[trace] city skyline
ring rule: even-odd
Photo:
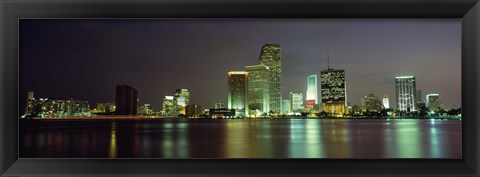
[[[208,108],[218,101],[227,102],[227,85],[224,74],[231,70],[241,70],[246,66],[255,64],[260,54],[260,47],[268,43],[279,43],[282,47],[282,76],[281,84],[282,98],[288,98],[288,92],[303,92],[307,89],[306,76],[319,73],[327,68],[325,51],[330,50],[330,61],[332,68],[344,69],[347,86],[348,103],[359,105],[362,97],[371,93],[389,96],[391,106],[395,107],[395,94],[394,77],[401,75],[414,75],[417,80],[417,89],[422,90],[426,93],[439,93],[441,102],[449,109],[452,104],[461,107],[460,42],[460,20],[371,20],[363,19],[358,20],[302,20],[289,21],[285,20],[234,20],[230,21],[220,20],[105,20],[55,20],[48,22],[29,21],[20,23],[21,83],[20,103],[27,98],[27,91],[34,91],[40,97],[72,97],[76,99],[88,100],[92,104],[99,102],[114,102],[114,85],[126,84],[136,88],[139,92],[140,105],[149,103],[157,110],[161,109],[162,99],[166,96],[171,95],[170,91],[179,88],[187,88],[191,93],[191,103]],[[180,68],[173,72],[163,65],[178,66],[172,59],[151,58],[169,50],[162,50],[151,57],[145,51],[157,50],[149,44],[157,42],[153,39],[144,43],[138,42],[145,37],[140,32],[155,31],[146,27],[157,29],[164,23],[171,25],[162,32],[189,35],[194,42],[189,48],[180,42],[171,42],[175,55],[171,54],[170,58],[180,57]],[[377,37],[386,34],[361,31],[367,29],[396,32],[409,40],[398,40],[399,45],[388,44],[393,46],[388,52],[399,52],[389,58],[403,58],[402,62],[393,59],[381,62],[375,52],[383,54],[380,46],[366,55],[348,56],[358,54],[360,49],[352,49],[352,47],[365,48],[351,44],[360,44],[352,39],[361,37],[348,33],[352,26],[358,27],[360,32],[370,34],[370,43],[377,45],[385,41]],[[97,41],[102,44],[94,44],[91,38],[83,39],[79,37],[85,35],[95,36],[106,33],[107,29],[112,30],[112,34],[100,39],[135,41],[141,45],[136,48],[126,42],[122,45],[133,47],[131,51],[144,51],[125,57],[118,57],[122,63],[111,61],[111,57],[126,53],[120,51],[122,44],[111,44],[107,41]],[[233,38],[238,39],[232,41],[233,47],[228,45],[223,48],[207,46],[207,50],[196,45],[204,39],[214,36],[218,26],[225,26],[224,34],[218,33],[217,39],[213,38],[213,45],[226,44]],[[311,40],[302,41],[299,34],[275,29],[274,27],[302,27],[299,32],[310,32],[309,35],[316,35],[320,38],[325,37],[326,42]],[[424,47],[427,51],[414,55],[407,52],[412,52],[407,44]],[[245,41],[231,35],[238,26],[248,30],[243,33]],[[399,31],[415,31],[423,35],[417,40],[408,34]],[[252,39],[261,34],[269,34],[260,41]],[[205,28],[204,30],[189,30],[192,25]],[[367,66],[373,61],[377,62],[371,67],[376,69],[365,69],[365,62]],[[47,44],[43,39],[46,33],[51,35]],[[258,34],[252,34],[254,27],[261,27]],[[43,73],[45,78],[40,78],[30,73]],[[428,67],[438,69],[431,72],[423,71]],[[87,71],[86,76],[74,75],[83,71]],[[335,40],[327,37],[332,33],[336,33]],[[148,59],[138,59],[138,63],[134,56],[143,56]],[[333,30],[331,26],[341,29],[340,32]],[[186,57],[185,53],[195,53],[190,57]],[[77,55],[92,57],[79,59]],[[345,41],[344,37],[350,35],[351,39]],[[90,58],[107,60],[98,62]],[[233,59],[225,58],[229,53]],[[398,38],[391,32],[391,38]],[[140,68],[137,64],[141,64],[146,69]],[[185,49],[190,52],[179,53]],[[151,67],[156,63],[159,68]],[[205,75],[196,74],[206,71]],[[173,30],[183,29],[179,33]],[[376,59],[364,59],[369,56]],[[437,62],[429,57],[441,60]],[[362,68],[368,72],[361,73]],[[426,29],[434,30],[433,34]],[[71,77],[79,79],[71,81]],[[79,32],[78,36],[72,32]],[[151,32],[159,36],[166,36]],[[394,27],[402,28],[393,30]]]

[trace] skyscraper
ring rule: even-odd
[[[345,70],[337,70],[329,68],[326,70],[321,71],[321,85],[322,107],[323,111],[334,116],[342,116],[347,113],[346,105],[347,103],[346,87],[345,76]]]
[[[265,113],[269,113],[270,109],[269,108],[270,102],[269,81],[269,77],[270,71],[268,66],[262,65],[255,65],[251,66],[246,66],[245,69],[248,73],[247,82],[247,105],[248,105],[247,109],[249,115],[257,115]]]
[[[176,89],[176,91],[174,97],[174,103],[177,108],[178,115],[179,114],[184,114],[185,116],[185,107],[189,104],[189,100],[190,94],[188,90],[189,89]]]
[[[295,112],[297,113],[302,112],[303,107],[304,109],[303,102],[303,94],[301,93],[294,92],[290,92],[289,94],[290,100],[290,104],[291,112]]]
[[[385,109],[389,109],[390,108],[389,103],[389,99],[385,93],[385,95],[383,99],[383,105]]]
[[[246,109],[247,105],[246,98],[246,88],[248,73],[244,71],[230,71],[232,72],[228,72],[228,102],[228,109],[236,109],[236,112],[237,116],[242,116],[246,115],[247,111]]]
[[[413,76],[399,76],[395,78],[396,92],[396,98],[397,108],[399,111],[406,112],[412,112],[416,111],[416,84],[415,77]]]
[[[291,104],[289,99],[283,99],[282,106],[282,113],[285,114],[290,113],[291,111]]]
[[[275,113],[280,113],[281,109],[282,100],[281,95],[281,87],[280,83],[281,77],[281,50],[280,45],[276,44],[265,44],[262,49],[259,59],[259,65],[266,65],[269,69],[269,75],[268,73],[269,81],[269,110]]]
[[[314,106],[314,105],[318,104],[317,87],[317,75],[315,74],[313,75],[309,75],[307,78],[307,83],[306,100],[306,107],[313,108]]]
[[[422,94],[422,90],[416,90],[416,96],[415,101],[416,99],[416,104],[423,103],[424,102],[423,99]]]
[[[426,95],[426,106],[428,107],[430,111],[438,111],[440,110],[442,106],[439,99],[439,94],[435,93],[431,93]]]
[[[116,90],[116,101],[115,99],[116,105],[116,114],[119,115],[137,115],[137,111],[138,91],[132,87],[127,85],[117,85]]]
[[[174,115],[178,115],[176,107],[174,103],[174,97],[172,96],[165,96],[162,103],[162,107],[161,114],[164,115],[170,116]]]

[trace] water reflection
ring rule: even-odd
[[[129,120],[77,121],[21,121],[21,134],[20,145],[21,157],[66,158],[70,157],[81,158],[255,158],[461,158],[461,121],[421,120],[332,120],[306,119],[290,119],[270,120],[266,119],[214,120],[166,119],[162,120]]]

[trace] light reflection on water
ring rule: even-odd
[[[277,120],[255,119],[206,120],[202,119],[162,119],[160,120],[103,120],[81,121],[54,121],[38,120],[21,122],[21,134],[20,145],[21,157],[28,158],[36,157],[47,158],[66,158],[70,157],[79,158],[461,158],[461,121],[451,120],[352,120],[340,119],[336,120],[306,119],[281,119]]]

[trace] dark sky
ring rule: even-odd
[[[20,94],[21,104],[23,104],[28,90],[35,91],[35,97],[69,97],[95,102],[114,102],[115,88],[116,84],[129,84],[139,91],[140,103],[150,103],[158,111],[164,96],[173,94],[176,88],[186,88],[190,90],[191,96],[190,103],[201,105],[206,108],[213,107],[215,102],[219,100],[226,104],[227,90],[227,71],[243,71],[245,65],[257,65],[261,47],[267,43],[279,43],[282,49],[282,94],[285,99],[290,91],[306,93],[306,77],[311,74],[318,74],[327,67],[326,50],[330,50],[330,64],[334,69],[346,69],[347,93],[348,100],[352,105],[360,103],[360,98],[372,92],[379,97],[386,94],[390,99],[390,105],[395,106],[395,96],[394,77],[398,75],[411,74],[417,78],[417,89],[421,89],[424,95],[431,92],[439,93],[441,102],[449,109],[452,105],[461,106],[461,19],[246,19],[168,19],[50,20],[32,19],[20,21]]]

